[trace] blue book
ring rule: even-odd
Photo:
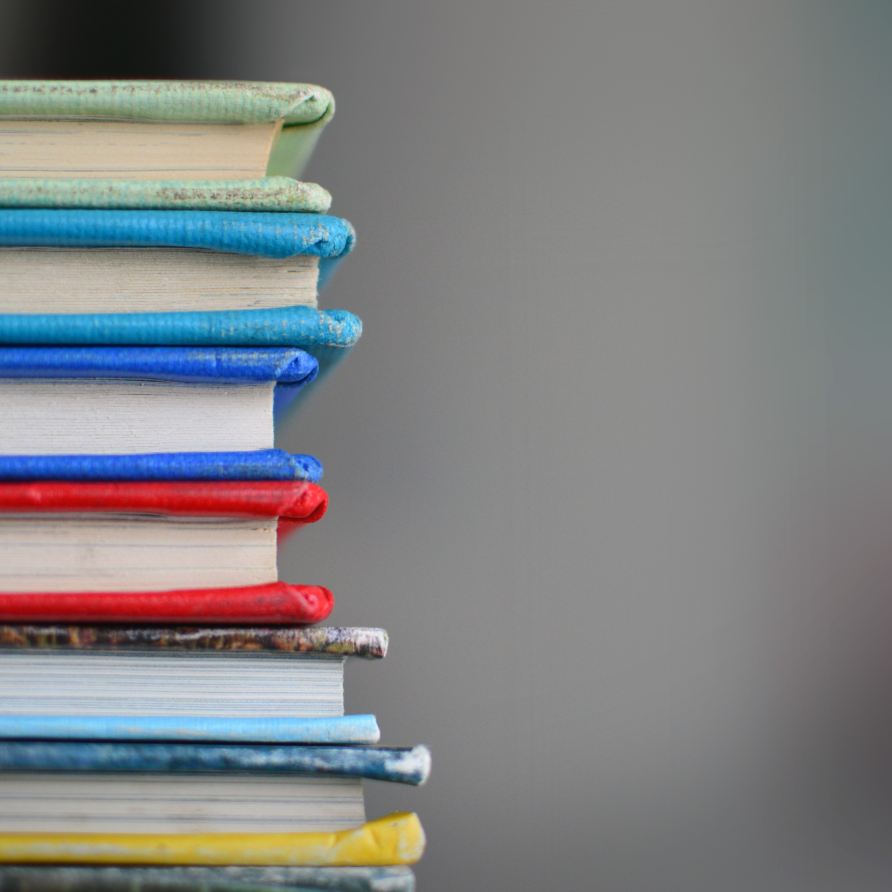
[[[302,387],[317,378],[319,362],[309,354],[296,348],[66,346],[62,347],[0,347],[0,405],[6,422],[0,428],[0,453],[8,456],[47,453],[82,455],[94,453],[98,443],[107,453],[251,452],[270,449],[274,446],[273,413],[286,407]]]
[[[318,483],[324,474],[320,461],[311,455],[292,454],[276,449],[241,452],[148,453],[144,454],[24,455],[0,455],[0,481],[53,480],[140,481],[161,480],[199,481],[222,480],[301,480]]]
[[[338,746],[160,743],[141,743],[78,741],[0,740],[0,772],[41,772],[175,774],[179,773],[232,772],[269,775],[324,776],[367,779],[418,785],[426,782],[430,769],[430,753],[426,747],[392,748],[373,746]]]
[[[7,208],[0,211],[0,247],[87,248],[160,248],[191,249],[278,259],[301,256],[318,258],[319,288],[324,287],[341,258],[351,251],[355,242],[355,231],[348,221],[325,214],[301,213],[178,210],[81,210],[75,209]],[[50,281],[58,292],[58,281]]]
[[[207,741],[235,743],[369,744],[378,742],[380,734],[375,717],[371,715],[353,715],[318,718],[264,717],[165,716],[53,715],[26,715],[0,715],[0,739],[163,741]]]

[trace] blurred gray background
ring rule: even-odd
[[[421,889],[888,889],[890,555],[892,470],[890,231],[890,9],[887,3],[808,0],[590,0],[586,2],[194,2],[124,5],[36,2],[4,4],[0,48],[7,76],[177,76],[312,81],[333,89],[339,108],[306,175],[334,192],[334,211],[354,221],[360,241],[322,300],[362,315],[366,334],[353,355],[281,435],[280,446],[321,456],[332,503],[325,522],[300,534],[280,561],[285,579],[328,583],[338,598],[334,622],[385,625],[392,635],[392,655],[381,665],[353,665],[347,679],[350,708],[377,712],[387,743],[430,743],[435,771],[423,790],[372,787],[369,813],[416,809],[429,833],[429,850],[418,870]]]

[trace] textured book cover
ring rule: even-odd
[[[381,866],[417,863],[426,842],[418,816],[410,813],[399,813],[368,822],[354,829],[336,832],[314,832],[283,834],[120,834],[0,833],[0,862],[14,863],[182,864],[336,866]]]
[[[335,353],[344,352],[358,341],[362,333],[361,319],[343,309],[320,310],[302,306],[278,309],[170,313],[100,314],[0,314],[0,344],[69,345],[280,347],[294,347],[306,350],[318,358],[320,350]]]
[[[380,734],[374,715],[352,715],[333,717],[217,717],[200,715],[178,716],[71,715],[21,714],[17,715],[0,715],[0,739],[92,740],[123,741],[200,741],[234,743],[344,744],[369,744],[378,742]]]
[[[384,629],[359,627],[207,627],[148,626],[144,627],[103,625],[0,624],[0,649],[56,649],[86,651],[92,650],[182,652],[262,652],[381,659],[387,655],[388,635]]]
[[[321,519],[327,507],[327,494],[318,484],[300,481],[168,481],[96,482],[36,481],[27,483],[0,482],[0,513],[79,513],[149,514],[174,516],[257,517],[277,518],[292,524],[311,523]]]
[[[326,213],[331,207],[332,196],[320,185],[280,176],[250,180],[135,180],[108,178],[72,178],[0,177],[0,207],[13,208],[115,209],[122,210],[193,210],[306,213]]]
[[[19,118],[73,118],[145,121],[233,123],[261,123],[282,120],[287,127],[315,123],[332,112],[333,99],[329,91],[314,84],[240,81],[138,80],[22,80],[0,80],[0,116]]]
[[[390,748],[373,746],[235,745],[175,743],[137,743],[82,741],[35,741],[0,741],[0,772],[55,772],[99,774],[116,773],[163,774],[223,772],[258,775],[326,776],[358,778],[415,785],[424,784],[430,772],[430,753],[426,747]]]
[[[0,865],[0,892],[279,892],[284,889],[296,892],[311,890],[330,892],[415,892],[415,879],[411,868],[403,866],[379,867],[248,867],[239,866],[193,867],[135,866],[131,867],[72,865]]]
[[[177,624],[196,623],[205,627],[215,624],[231,625],[317,623],[328,618],[334,606],[334,597],[326,587],[314,585],[293,585],[283,581],[253,586],[137,592],[0,592],[0,621],[15,623],[90,623]],[[78,628],[75,638],[87,650],[83,631]],[[246,646],[252,637],[250,630],[241,639]],[[0,631],[0,649],[5,645]],[[41,631],[40,636],[45,639],[48,632]]]
[[[276,449],[239,452],[203,452],[181,453],[54,455],[0,455],[0,481],[64,480],[125,481],[301,480],[315,483],[322,479],[323,469],[319,460],[310,455],[292,454]]]
[[[75,119],[178,123],[247,124],[282,122],[282,130],[274,146],[267,170],[270,175],[297,176],[306,164],[324,127],[334,114],[334,100],[330,91],[318,86],[305,84],[235,81],[136,81],[10,80],[0,82],[0,117],[14,118]]]
[[[29,379],[79,379],[86,378],[165,381],[197,384],[248,383],[270,382],[298,387],[312,381],[318,373],[318,363],[311,355],[297,348],[246,348],[70,346],[66,347],[19,346],[0,348],[0,378]]]
[[[351,224],[341,218],[320,214],[175,210],[105,210],[10,208],[0,214],[0,247],[68,247],[172,248],[204,250],[277,258],[303,255],[319,257],[319,288],[324,287],[339,260],[353,249],[355,233]]]

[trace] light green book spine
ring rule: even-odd
[[[0,207],[15,208],[134,209],[265,211],[324,213],[331,207],[331,196],[322,186],[275,175],[255,180],[208,181],[24,178],[0,178]]]

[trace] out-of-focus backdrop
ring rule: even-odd
[[[890,624],[889,590],[892,532],[892,253],[890,249],[892,17],[888,4],[858,0],[687,0],[276,2],[118,4],[29,0],[0,6],[0,75],[8,76],[205,77],[319,82],[334,90],[339,108],[306,175],[334,192],[334,211],[354,221],[360,240],[323,299],[361,314],[367,330],[356,352],[281,435],[280,446],[321,456],[332,501],[326,521],[300,534],[281,559],[284,578],[330,584],[338,598],[334,622],[387,626],[393,650],[384,664],[353,666],[347,679],[350,708],[377,712],[387,743],[429,742],[435,755],[432,781],[422,790],[371,787],[370,814],[411,807],[421,814],[431,842],[418,872],[421,890],[888,889]]]

